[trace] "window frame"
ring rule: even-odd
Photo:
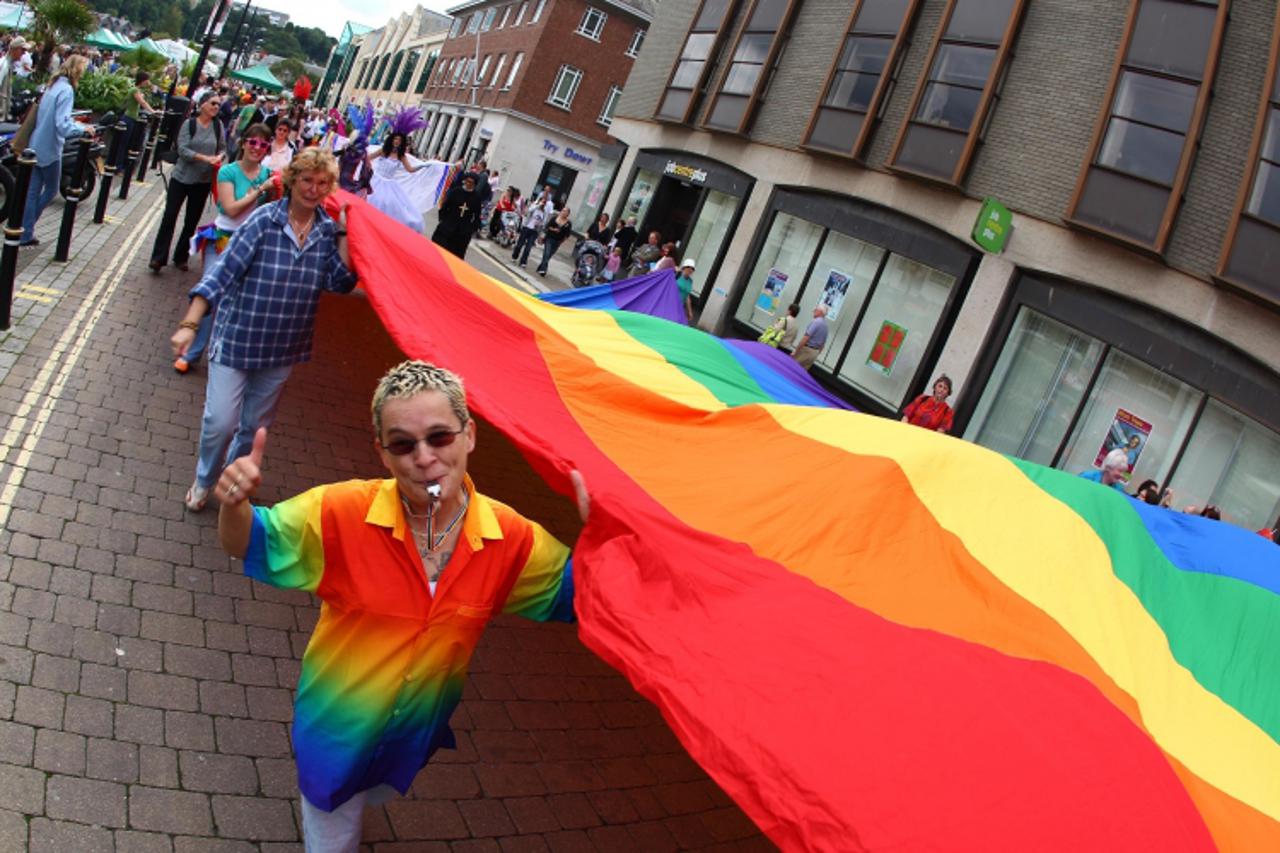
[[[623,92],[623,88],[615,84],[611,84],[608,93],[603,101],[599,115],[596,120],[596,123],[605,128],[610,128],[613,120],[613,115],[610,113],[616,113],[617,104],[620,99]]]
[[[507,53],[502,53],[498,55],[498,60],[488,86],[491,89],[496,87],[498,79],[501,75],[502,71],[506,65],[507,57]]]
[[[520,5],[517,15],[511,26],[514,27],[519,26],[523,20],[528,8],[528,0],[524,0]]]
[[[1271,113],[1280,110],[1280,21],[1280,7],[1278,5],[1274,24],[1267,70],[1264,79],[1252,141],[1238,192],[1233,215],[1226,233],[1214,278],[1218,282],[1251,297],[1273,305],[1280,305],[1280,287],[1273,293],[1258,292],[1257,286],[1231,278],[1227,272],[1235,248],[1241,219],[1246,217],[1261,224],[1273,231],[1276,241],[1280,244],[1280,223],[1273,223],[1246,211],[1263,158],[1262,149]]]
[[[417,70],[422,58],[422,52],[418,47],[402,49],[405,55],[400,67],[400,78],[395,87],[394,91],[408,93],[412,85],[414,75]]]
[[[460,17],[454,18],[454,22],[450,30],[448,37],[450,39],[456,38],[460,35],[466,19]]]
[[[479,32],[486,32],[491,30],[497,11],[497,7],[493,6],[485,10],[479,26]]]
[[[999,41],[995,46],[990,70],[982,91],[959,156],[949,175],[940,177],[897,162],[912,126],[940,127],[934,123],[917,120],[916,115],[933,80],[930,75],[944,45],[977,46],[989,49],[991,44],[959,39],[947,40],[947,32],[959,0],[948,0],[948,4],[934,38],[909,108],[888,159],[887,168],[897,173],[909,175],[944,186],[961,189],[979,142],[984,137],[994,104],[998,97],[1013,54],[1013,47],[1029,0],[1015,0]]]
[[[503,9],[503,14],[496,26],[495,29],[503,29],[508,21],[512,8],[516,4],[512,3],[504,6]]]
[[[647,33],[646,28],[637,28],[634,33],[630,44],[623,54],[633,59],[638,57]]]
[[[538,0],[538,2],[533,13],[528,22],[529,25],[533,25],[538,23],[545,8],[546,0]]]
[[[713,37],[707,58],[697,79],[689,90],[690,94],[684,111],[679,118],[663,115],[659,112],[667,96],[673,89],[672,84],[679,69],[682,57],[690,39],[695,34],[694,27],[701,17],[708,0],[700,0],[671,67],[654,112],[655,121],[687,125],[699,108],[711,77],[717,68],[726,37],[742,0],[727,0],[723,16],[715,30],[710,31]],[[686,91],[682,86],[676,91]]]
[[[551,89],[546,99],[546,103],[557,108],[572,112],[572,105],[584,77],[584,71],[566,63],[561,64],[553,81]],[[571,85],[567,98],[563,102],[556,100],[556,92],[561,86],[562,79],[569,75],[577,75]]]
[[[419,75],[417,85],[413,87],[415,94],[424,94],[431,84],[431,80],[435,67],[439,60],[439,50],[437,49],[431,51],[427,51],[423,63],[423,67]]]
[[[1230,11],[1230,0],[1219,0],[1216,4],[1187,0],[1171,0],[1197,6],[1216,6],[1214,29],[1209,40],[1196,98],[1176,170],[1154,240],[1151,244],[1111,230],[1102,225],[1081,220],[1077,215],[1088,177],[1095,167],[1114,174],[1121,174],[1148,185],[1165,187],[1157,182],[1097,164],[1108,125],[1114,116],[1115,100],[1136,30],[1137,21],[1143,0],[1132,0],[1120,45],[1116,52],[1106,96],[1096,119],[1088,154],[1079,175],[1063,221],[1069,226],[1089,232],[1156,258],[1163,258],[1177,213],[1180,208],[1207,114]],[[1188,78],[1151,72],[1156,75],[1184,81]]]
[[[852,11],[841,42],[832,59],[821,95],[811,115],[801,147],[819,153],[848,158],[857,162],[862,162],[871,133],[881,117],[889,101],[889,96],[897,82],[897,78],[911,41],[910,35],[921,5],[921,0],[909,0],[897,34],[891,39],[889,52],[885,62],[885,70],[881,74],[864,115],[863,122],[848,152],[839,152],[827,147],[813,144],[810,139],[824,107],[849,112],[857,112],[846,108],[831,107],[824,103],[834,83],[846,40],[856,35],[856,23],[866,0],[857,0]]]
[[[474,76],[474,84],[475,88],[480,88],[484,86],[483,79],[487,76],[490,65],[494,55],[490,53],[485,55],[483,58],[478,71]]]
[[[472,35],[479,32],[480,23],[483,16],[482,11],[475,11],[468,17],[465,31],[467,35]]]
[[[699,127],[708,131],[745,134],[750,126],[768,88],[785,44],[789,39],[791,26],[800,3],[799,0],[785,0],[786,5],[771,38],[769,49],[739,122],[735,128],[709,124],[710,117],[714,114],[717,102],[724,93],[723,88],[734,66],[733,58],[748,31],[752,18],[760,4],[767,0],[750,0],[750,4],[742,20],[731,46],[719,64],[717,81]],[[728,93],[733,97],[738,97],[737,93]]]
[[[509,74],[505,84],[501,87],[501,91],[506,91],[510,90],[514,83],[515,78],[522,64],[524,56],[524,52],[517,52],[514,56]]]
[[[578,35],[582,36],[598,43],[601,41],[602,34],[608,17],[607,13],[591,5],[587,5],[582,18],[574,32]],[[593,32],[587,29],[587,21],[593,14],[599,17],[598,25]]]

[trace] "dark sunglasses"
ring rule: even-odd
[[[415,451],[419,442],[425,442],[430,447],[436,449],[446,447],[454,443],[457,437],[465,431],[465,422],[462,428],[456,431],[442,430],[433,431],[422,439],[398,438],[389,442],[381,443],[382,447],[392,454],[398,456],[408,455]]]
[[[270,143],[269,141],[257,138],[245,140],[244,144],[246,147],[266,149],[270,147]]]

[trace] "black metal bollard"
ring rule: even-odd
[[[139,160],[141,156],[142,135],[145,131],[145,125],[139,120],[134,122],[129,132],[126,141],[128,148],[124,165],[121,170],[122,179],[118,196],[119,200],[127,200],[132,176],[133,167]]]
[[[10,201],[9,218],[4,230],[4,244],[0,254],[0,330],[9,330],[11,321],[11,309],[20,239],[27,195],[33,168],[37,164],[34,150],[28,148],[18,157],[14,196]]]
[[[107,165],[105,165],[92,223],[103,224],[113,179],[117,171],[117,164],[121,148],[124,143],[128,127],[123,120],[116,124],[112,130],[112,141],[110,146]]]
[[[139,184],[145,183],[145,173],[149,167],[156,148],[158,130],[160,122],[157,114],[153,113],[147,115],[147,127],[144,147],[135,179]]]
[[[69,250],[77,207],[83,187],[85,170],[88,165],[90,148],[93,141],[86,135],[79,138],[76,162],[73,172],[72,189],[64,198],[64,207],[62,220],[55,251],[54,261],[65,262],[69,259]]]

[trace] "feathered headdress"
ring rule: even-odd
[[[429,123],[425,118],[423,112],[418,107],[404,107],[394,114],[390,121],[389,133],[394,134],[400,134],[407,137],[418,130],[427,127]]]
[[[303,102],[309,99],[312,89],[312,83],[305,75],[297,79],[293,91],[295,100]]]
[[[355,141],[367,143],[375,122],[374,107],[372,101],[366,97],[365,106],[361,108],[354,104],[348,106],[347,114],[349,123],[357,136]]]

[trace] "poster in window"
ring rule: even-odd
[[[882,371],[887,376],[891,374],[895,363],[907,334],[907,329],[889,321],[884,321],[872,347],[871,352],[867,360],[867,364]]]
[[[829,273],[821,298],[820,302],[828,307],[827,318],[828,322],[834,322],[846,296],[851,279],[849,275],[832,268]]]
[[[1152,424],[1122,408],[1118,410],[1104,438],[1094,462],[1094,467],[1101,468],[1104,459],[1108,453],[1117,448],[1124,450],[1128,459],[1128,470],[1125,477],[1126,482],[1131,475],[1142,452],[1146,446],[1152,430]]]
[[[769,272],[762,290],[756,304],[757,309],[770,315],[774,314],[785,290],[788,279],[787,274],[773,267]]]

